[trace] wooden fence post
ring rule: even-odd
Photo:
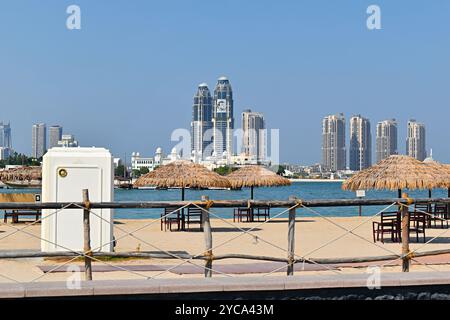
[[[409,251],[410,253],[409,244],[409,220],[410,220],[408,207],[402,204],[401,209],[401,215],[402,219],[401,224],[402,249],[403,262],[402,263],[402,272],[409,272],[410,264],[410,260]],[[402,196],[403,200],[408,198],[408,194],[403,192]]]
[[[206,258],[205,265],[205,277],[212,277],[212,261],[213,256],[212,249],[212,233],[209,215],[209,212],[205,210],[202,210],[202,226],[204,235],[205,243],[205,255],[207,259]],[[210,199],[206,196],[202,196],[202,201],[207,201]]]
[[[294,207],[289,210],[288,231],[288,258],[287,275],[291,277],[294,273],[295,250],[295,226],[296,212],[296,208]]]
[[[90,243],[90,208],[89,193],[87,189],[83,189],[82,192],[83,200],[85,208],[84,207],[83,214],[84,238],[84,250],[85,258],[84,256],[85,268],[85,277],[88,281],[92,280],[92,269],[91,260],[90,256],[92,255]]]

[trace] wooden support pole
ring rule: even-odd
[[[213,259],[212,246],[212,233],[210,221],[209,212],[205,210],[202,210],[202,226],[204,235],[205,243],[205,255],[207,258],[205,261],[205,277],[212,277],[212,263]],[[202,201],[209,201],[208,197],[204,196],[202,196]]]
[[[447,203],[447,218],[450,218],[450,203]],[[448,198],[450,198],[450,188],[448,188]]]
[[[410,254],[409,241],[409,221],[410,219],[408,206],[402,205],[401,208],[401,215],[402,219],[401,224],[402,246],[402,253],[403,259],[402,268],[402,272],[409,272],[410,264],[410,259],[409,252]],[[408,198],[408,194],[407,193],[403,193],[402,198]]]
[[[92,280],[92,269],[91,260],[90,256],[92,256],[90,241],[90,210],[89,193],[87,189],[82,189],[82,193],[84,205],[83,215],[84,237],[84,251],[85,255],[84,259],[85,265],[85,279],[89,281]]]
[[[288,258],[287,275],[291,277],[294,273],[295,251],[295,228],[296,210],[297,209],[293,208],[289,210],[288,231]]]

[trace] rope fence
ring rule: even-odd
[[[117,271],[123,271],[145,279],[154,279],[187,264],[203,269],[205,277],[212,277],[213,273],[228,277],[234,276],[214,268],[213,261],[229,259],[236,259],[277,262],[283,265],[265,273],[265,277],[286,269],[286,274],[290,276],[294,275],[294,266],[301,263],[303,271],[306,264],[313,264],[333,273],[338,273],[342,271],[332,265],[346,263],[376,262],[375,266],[384,267],[402,260],[402,272],[409,272],[411,260],[434,271],[438,270],[416,258],[450,253],[450,248],[425,252],[418,252],[423,248],[448,232],[448,228],[430,239],[414,250],[409,250],[409,220],[411,211],[431,215],[431,213],[416,209],[412,205],[419,204],[444,203],[450,208],[450,198],[431,198],[411,199],[405,194],[400,199],[343,199],[305,200],[291,197],[287,200],[211,200],[206,196],[200,201],[159,201],[137,202],[89,202],[89,190],[82,190],[83,202],[59,203],[0,203],[0,210],[39,210],[48,209],[54,211],[43,216],[22,228],[0,222],[0,225],[14,229],[14,231],[0,238],[0,241],[19,233],[23,233],[37,240],[47,242],[61,250],[53,252],[35,251],[14,251],[0,252],[0,259],[47,258],[67,258],[68,260],[54,267],[30,281],[37,281],[50,274],[79,259],[84,259],[85,279],[92,280],[92,262],[106,265]],[[201,226],[204,236],[204,249],[194,254],[176,253],[165,249],[135,234],[165,219],[173,214],[188,208],[196,208],[201,210]],[[106,219],[96,212],[96,209],[126,209],[139,209],[154,208],[165,209],[169,208],[169,212],[130,231],[114,223],[114,229],[124,233],[108,243],[92,248],[91,243],[90,218],[93,217],[111,225],[115,222]],[[27,229],[63,211],[72,209],[83,210],[83,251],[77,251],[29,232]],[[332,239],[328,240],[302,255],[296,253],[295,245],[297,209],[302,209],[311,214],[342,230],[343,233]],[[355,231],[395,207],[401,212],[402,251],[399,253],[359,235]],[[383,256],[311,259],[311,255],[349,235],[350,235],[388,253]],[[352,228],[347,228],[319,212],[314,208],[331,207],[351,207],[355,206],[384,206],[376,213],[369,216]],[[282,211],[248,228],[242,226],[211,211],[211,208],[281,208]],[[129,258],[149,258],[177,260],[176,264],[151,276],[147,274],[105,261],[104,257]],[[246,235],[250,236],[254,243],[263,243],[283,253],[285,257],[233,253],[214,255],[216,250]],[[254,233],[263,226],[287,214],[287,244],[285,248]],[[101,248],[128,237],[136,240],[158,251],[154,252],[100,252]],[[213,245],[213,229],[209,218],[214,218],[236,229],[240,233]],[[21,282],[1,273],[0,277],[15,282]]]

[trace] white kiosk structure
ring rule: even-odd
[[[43,156],[42,183],[42,202],[82,202],[82,189],[88,189],[90,202],[106,202],[113,201],[113,184],[114,178],[113,167],[113,157],[107,149],[101,148],[52,148]],[[66,209],[56,212],[48,209],[42,211],[41,242],[41,250],[49,252],[60,251],[83,251],[83,209]],[[91,247],[93,251],[109,252],[113,251],[113,209],[93,209],[90,215],[91,241]]]

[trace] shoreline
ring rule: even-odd
[[[345,181],[345,179],[288,179],[292,182],[307,182],[311,183],[318,182],[338,183],[339,182],[341,183]]]

